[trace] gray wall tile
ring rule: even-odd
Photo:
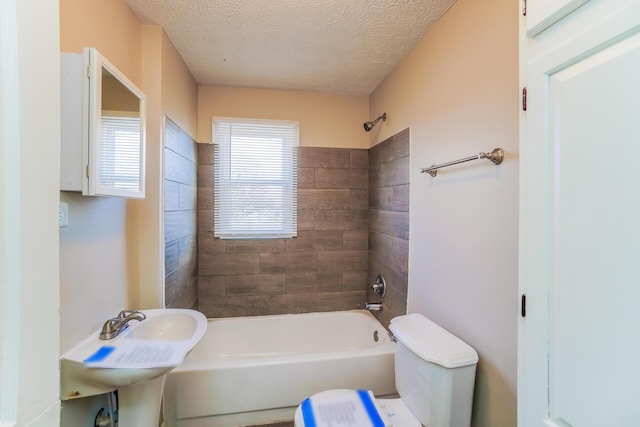
[[[226,240],[226,253],[251,253],[274,252],[283,252],[285,248],[285,239],[242,239],[238,240]]]
[[[179,184],[179,209],[182,210],[195,211],[197,207],[197,201],[196,197],[197,193],[197,187],[191,185]]]
[[[197,162],[197,154],[198,150],[196,145],[191,137],[185,132],[181,130],[179,138],[179,146],[177,151],[180,155],[193,162]]]
[[[186,236],[196,232],[196,210],[192,211],[179,211],[165,212],[165,242],[169,242]]]
[[[369,214],[367,210],[315,210],[315,230],[366,230],[368,227],[368,218]]]
[[[198,308],[209,316],[220,317],[324,311],[361,308],[366,300],[374,301],[377,296],[368,291],[377,274],[383,273],[389,285],[389,295],[384,302],[385,310],[376,314],[386,325],[392,317],[406,313],[406,293],[408,280],[409,174],[409,133],[408,129],[368,150],[300,147],[298,157],[298,238],[266,241],[250,240],[221,240],[213,238],[213,147],[200,145],[198,152],[198,197],[203,200],[198,205],[198,229],[199,263]]]
[[[343,279],[343,290],[353,290],[366,291],[369,287],[368,275],[368,271],[346,271],[342,273]]]
[[[165,179],[176,182],[196,186],[196,174],[195,163],[188,159],[169,149],[165,149]]]
[[[288,274],[295,273],[311,272],[317,270],[318,256],[318,252],[287,252],[277,253],[264,253],[260,254],[260,273],[280,274],[284,273]]]
[[[198,249],[199,253],[204,254],[221,254],[225,252],[225,240],[218,239],[214,238],[214,234],[213,231],[199,231],[198,234]]]
[[[197,146],[198,154],[197,161],[198,165],[214,165],[214,145],[209,143],[198,143]]]
[[[177,269],[180,265],[179,260],[179,241],[175,240],[176,241],[170,242],[165,244],[165,276]]]
[[[200,164],[202,165],[198,165],[197,172],[197,187],[207,187],[214,188],[214,175],[213,177],[214,169],[214,165],[206,165]]]
[[[315,188],[332,188],[336,189],[340,188],[359,189],[368,189],[369,186],[368,179],[369,174],[367,169],[340,169],[318,168],[315,171]]]
[[[205,298],[208,300],[219,297],[224,297],[226,294],[226,280],[225,276],[208,276],[198,275],[198,293],[201,298]]]
[[[298,209],[350,209],[350,189],[298,189]]]
[[[408,277],[409,235],[409,171],[410,159],[409,128],[369,149],[369,221],[368,284],[374,283],[378,273],[384,276],[387,286],[387,295],[383,301],[383,310],[374,314],[386,327],[394,316],[406,314]],[[378,302],[381,298],[367,286],[367,297],[369,301]]]
[[[315,168],[310,168],[298,167],[298,176],[297,185],[298,189],[308,189],[315,188]]]
[[[365,291],[342,291],[340,292],[306,293],[302,294],[290,294],[260,297],[260,308],[259,312],[261,315],[295,313],[315,312],[345,310],[349,310],[362,308],[366,293]]]
[[[219,240],[213,237],[213,148],[200,146],[198,154],[198,189],[199,309],[208,315],[223,316],[236,316],[350,309],[363,308],[366,297],[368,279],[369,179],[369,150],[305,147],[300,147],[298,153],[298,236],[290,239]]]
[[[199,253],[198,258],[200,275],[221,275],[226,276],[231,275],[256,274],[260,274],[260,254],[207,254]]]
[[[164,132],[165,142],[165,148],[177,153],[179,151],[180,129],[174,122],[167,118],[165,121],[165,128]]]
[[[361,189],[349,189],[349,209],[369,209],[369,190]]]
[[[369,165],[369,159],[368,150],[364,149],[359,149],[355,150],[350,150],[350,167],[360,169],[368,169]]]
[[[315,293],[333,291],[339,291],[343,289],[343,280],[342,273],[338,272],[311,272],[307,273],[291,274],[286,276],[286,293]]]
[[[368,267],[368,251],[322,251],[318,253],[318,271],[366,271]]]
[[[202,210],[214,210],[214,189],[211,187],[197,187],[197,209]]]
[[[286,250],[289,252],[311,251],[330,250],[339,250],[343,248],[343,232],[338,230],[323,231],[313,230],[300,230],[296,238],[286,240]]]
[[[379,216],[378,228],[381,232],[386,233],[398,238],[409,239],[409,212],[379,211],[380,215]]]
[[[197,214],[196,197],[197,189],[196,185],[197,169],[197,144],[180,128],[167,118],[165,122],[165,152],[164,189],[165,213],[164,217],[165,243],[165,306],[176,308],[196,308],[198,304],[197,255]]]
[[[344,250],[368,250],[368,230],[355,230],[353,231],[344,231],[342,235],[343,237],[342,245]]]
[[[334,148],[301,147],[300,146],[298,154],[298,166],[302,168],[310,167],[317,168],[350,168],[350,150],[346,149]]]
[[[197,221],[197,228],[198,232],[214,232],[213,215],[213,210],[200,209],[202,210],[198,210]]]
[[[309,209],[298,209],[297,218],[298,231],[303,230],[313,230],[315,227],[315,210]]]
[[[281,294],[285,293],[285,286],[286,276],[283,274],[278,275],[270,274],[260,274],[256,275],[249,275],[227,276],[226,280],[225,295],[233,296],[236,295],[254,295],[277,294]]]
[[[179,211],[179,183],[174,182],[165,180],[164,189],[164,208],[165,212],[172,211]]]
[[[260,296],[226,296],[222,298],[217,297],[211,298],[199,294],[198,299],[198,310],[202,312],[209,318],[239,317],[240,316],[255,316],[260,314],[259,308],[260,300]]]
[[[198,304],[197,300],[198,296],[197,285],[196,279],[194,279],[185,287],[170,301],[165,302],[166,307],[171,308],[180,308],[193,309],[197,310],[197,306]]]

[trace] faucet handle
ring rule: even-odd
[[[383,298],[386,296],[386,284],[385,280],[382,275],[378,275],[375,283],[371,285],[372,290]]]
[[[101,340],[107,340],[113,338],[117,334],[119,319],[113,318],[106,321],[103,326],[99,338]]]
[[[130,315],[138,312],[138,310],[123,310],[117,315],[117,319],[122,320],[126,318],[126,317]]]

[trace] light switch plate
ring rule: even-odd
[[[68,225],[68,204],[65,202],[60,202],[59,205],[59,227],[67,227]]]

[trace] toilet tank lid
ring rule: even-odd
[[[417,313],[407,314],[391,319],[390,329],[400,342],[424,360],[441,365],[446,368],[455,368],[478,363],[478,354],[473,348],[446,330],[425,317]]]

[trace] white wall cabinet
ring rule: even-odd
[[[555,24],[538,37],[526,37],[521,29],[521,81],[527,88],[527,111],[521,113],[520,237],[519,292],[526,297],[526,315],[519,320],[518,383],[518,427],[565,427],[640,426],[640,371],[637,367],[640,351],[637,327],[637,308],[640,304],[640,271],[637,260],[640,249],[640,192],[635,175],[637,159],[640,155],[640,78],[640,0],[593,0]]]
[[[114,196],[134,198],[144,198],[145,182],[145,138],[146,98],[142,91],[95,49],[86,47],[83,54],[61,53],[61,191],[81,191],[83,195],[100,196]]]

